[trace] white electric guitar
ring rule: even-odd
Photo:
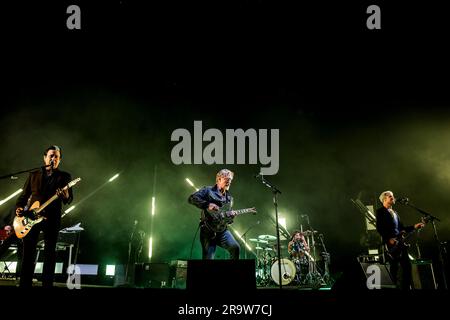
[[[15,233],[18,238],[24,238],[34,226],[46,218],[40,214],[45,208],[58,198],[57,193],[43,204],[41,206],[39,201],[35,201],[31,206],[29,210],[22,212],[20,217],[16,216],[13,223]],[[80,178],[76,178],[68,183],[62,190],[67,190],[72,187],[82,179]]]

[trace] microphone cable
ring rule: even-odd
[[[192,242],[190,253],[190,258],[188,259],[192,260],[192,257],[193,249],[196,237],[201,226],[201,223],[199,223],[199,224],[196,231],[193,239]]]

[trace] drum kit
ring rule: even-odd
[[[256,274],[257,284],[260,286],[265,286],[270,283],[271,279],[270,269],[273,263],[276,259],[276,247],[274,244],[276,237],[271,235],[260,235],[256,238],[252,238],[248,241],[255,243],[256,255]]]
[[[323,244],[323,235],[315,231],[305,230],[303,233],[310,248],[310,252],[306,252],[305,259],[301,261],[293,256],[289,257],[287,250],[287,242],[290,240],[285,240],[281,245],[281,260],[278,260],[277,252],[276,237],[272,235],[260,235],[256,238],[249,239],[249,241],[254,243],[256,251],[256,274],[257,286],[264,287],[281,284],[284,285],[295,285],[313,287],[319,287],[322,285],[327,285],[327,281],[330,279],[328,266],[329,262],[329,256]],[[316,253],[316,240],[317,236],[320,240],[322,251],[318,256]],[[279,268],[281,268],[281,280],[280,277]]]

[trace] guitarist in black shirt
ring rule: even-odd
[[[233,172],[227,169],[221,169],[216,176],[216,184],[213,186],[204,187],[190,196],[188,200],[190,204],[194,205],[202,210],[201,214],[200,231],[200,240],[202,247],[202,259],[214,259],[216,246],[220,246],[228,251],[231,259],[239,259],[240,246],[231,233],[226,227],[226,225],[222,228],[221,218],[216,216],[222,207],[231,207],[233,199],[229,191],[230,186],[234,175]]]
[[[62,204],[68,204],[73,200],[72,189],[62,189],[71,179],[70,174],[58,169],[61,159],[61,149],[57,146],[50,146],[44,152],[43,158],[45,165],[42,169],[31,172],[16,203],[16,215],[21,217],[26,210],[36,206],[38,207],[54,195],[57,194],[59,198],[46,208],[43,215],[47,218],[40,223],[36,224],[23,239],[23,256],[20,280],[20,287],[32,287],[32,282],[33,272],[35,267],[36,247],[40,231],[44,231],[44,262],[42,278],[42,287],[53,287],[54,272],[56,261],[56,254],[55,249],[61,221],[61,216]]]
[[[410,289],[412,285],[412,269],[410,260],[408,254],[407,246],[403,245],[402,240],[402,235],[424,227],[424,223],[418,223],[413,226],[404,226],[401,221],[399,215],[392,208],[396,200],[392,191],[384,191],[379,198],[383,205],[383,206],[376,210],[377,226],[377,230],[381,236],[387,250],[386,251],[391,253],[387,255],[387,259],[390,265],[390,272],[393,282],[401,289]]]

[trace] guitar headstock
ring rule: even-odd
[[[432,216],[428,215],[421,217],[421,222],[425,224],[429,223],[432,219]]]
[[[81,178],[79,177],[73,180],[68,183],[67,187],[70,188],[72,187],[80,181],[81,181]]]

